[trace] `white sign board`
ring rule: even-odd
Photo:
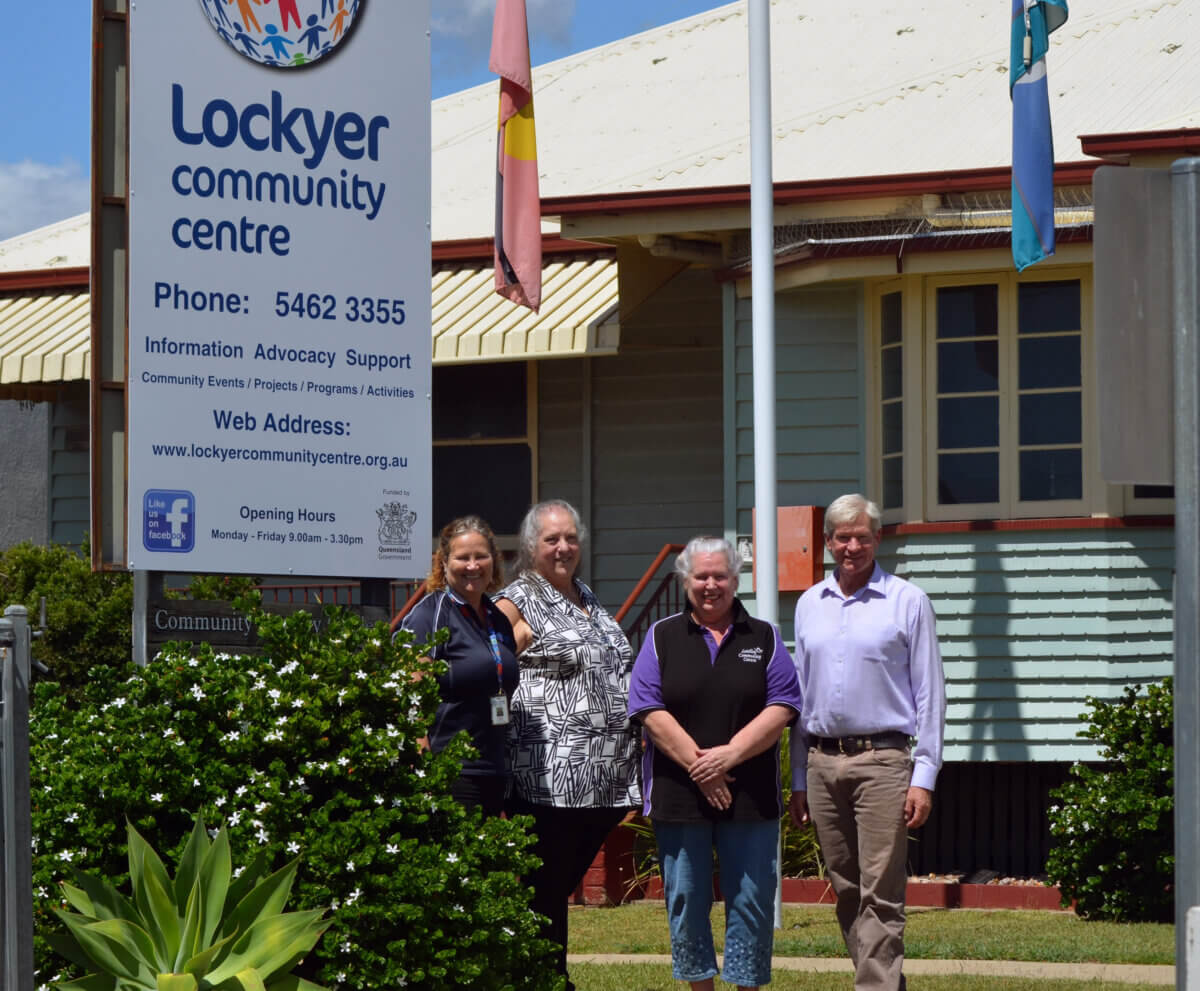
[[[128,406],[128,566],[142,570],[412,578],[425,573],[430,553],[431,478],[430,105],[429,0],[142,0],[130,5],[130,146]]]

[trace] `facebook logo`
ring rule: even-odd
[[[191,492],[184,490],[146,490],[143,502],[143,544],[147,550],[178,553],[190,552],[194,548],[195,528],[195,497]]]

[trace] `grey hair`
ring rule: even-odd
[[[738,547],[726,538],[711,536],[696,536],[691,539],[676,559],[675,570],[681,583],[685,583],[693,571],[693,559],[697,554],[724,553],[732,577],[736,577],[743,565],[744,559]]]
[[[537,544],[540,537],[542,528],[540,518],[545,512],[554,509],[562,510],[570,516],[577,532],[581,548],[587,537],[587,530],[577,510],[567,501],[560,499],[550,499],[539,502],[530,508],[521,522],[518,534],[518,550],[516,562],[516,574],[536,571],[534,563]]]
[[[854,524],[863,514],[868,517],[872,533],[878,533],[881,527],[881,513],[877,504],[857,492],[840,496],[831,502],[825,511],[824,520],[824,534],[827,538],[832,537],[837,527]]]

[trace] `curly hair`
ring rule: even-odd
[[[449,559],[452,541],[459,536],[471,533],[477,533],[485,539],[493,562],[492,576],[485,591],[490,595],[504,586],[503,563],[496,545],[494,534],[489,524],[476,514],[457,518],[446,524],[440,532],[432,560],[431,569],[426,581],[426,586],[429,591],[435,591],[446,587],[446,566]]]

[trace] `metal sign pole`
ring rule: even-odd
[[[1175,530],[1176,570],[1174,608],[1175,649],[1174,684],[1176,982],[1179,989],[1191,988],[1189,974],[1200,977],[1200,948],[1189,944],[1187,919],[1200,903],[1200,734],[1200,604],[1200,397],[1200,350],[1196,338],[1200,328],[1200,157],[1177,160],[1171,168],[1173,269],[1175,408]]]
[[[3,907],[0,913],[3,923],[0,986],[9,991],[33,991],[33,949],[29,742],[28,728],[31,638],[25,606],[10,606],[0,621],[0,661],[2,668],[0,691],[3,707],[0,717],[0,805],[3,811],[3,878],[0,885]]]

